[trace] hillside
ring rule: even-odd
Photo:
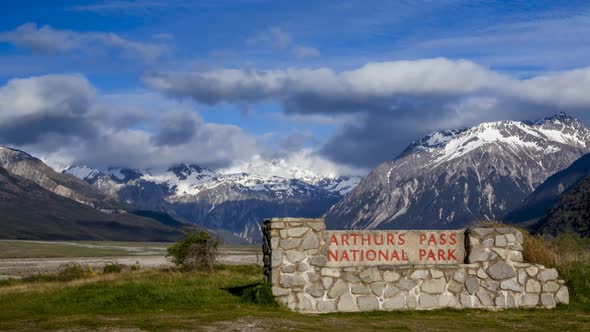
[[[180,233],[177,229],[166,226],[154,220],[124,213],[118,214],[109,214],[101,212],[91,207],[61,196],[43,188],[35,183],[10,173],[0,166],[0,232],[0,238],[5,239],[67,240],[106,240],[129,241],[174,241]]]

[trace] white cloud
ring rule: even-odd
[[[118,49],[123,55],[133,57],[138,57],[147,62],[155,61],[162,56],[168,51],[168,47],[163,44],[144,43],[130,40],[113,33],[99,32],[78,32],[70,30],[59,30],[47,25],[38,28],[36,23],[26,23],[13,30],[4,32],[0,34],[0,41],[7,42],[17,46],[30,49],[34,52],[45,53],[52,53],[72,51],[87,51],[99,48]]]
[[[305,46],[298,46],[294,48],[294,54],[299,58],[311,58],[320,56],[320,52],[316,48]]]

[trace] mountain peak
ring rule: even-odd
[[[578,122],[580,121],[576,118],[569,115],[564,112],[560,112],[553,115],[545,117],[541,119],[534,122],[534,124],[540,125],[543,124],[550,122],[564,122],[573,121]]]

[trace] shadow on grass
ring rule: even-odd
[[[252,303],[260,305],[271,306],[276,306],[278,305],[272,293],[272,288],[271,284],[267,283],[253,283],[248,285],[226,288],[224,290],[235,296],[239,297],[243,302]]]

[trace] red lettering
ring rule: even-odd
[[[420,235],[420,245],[422,245],[424,241],[425,241],[427,237],[426,234],[422,233]]]
[[[350,261],[348,254],[346,250],[345,249],[342,253],[340,260],[342,261],[347,260],[345,261]]]
[[[371,245],[371,234],[363,234],[365,235],[361,235],[361,245],[365,245],[365,241],[366,243],[367,241],[366,245]]]
[[[374,234],[374,244],[377,245],[383,245],[384,239],[383,234]],[[381,240],[379,241],[378,242],[378,237]]]
[[[422,249],[420,249],[419,252],[419,260],[422,260],[423,257],[426,256],[426,250]]]
[[[357,243],[357,240],[358,234],[354,233],[350,235],[353,237],[353,245],[355,245],[356,247]]]
[[[429,238],[428,245],[436,245],[436,238],[434,234],[431,234]]]
[[[429,251],[428,255],[427,260],[431,260],[435,261],[436,259],[435,255],[433,251],[434,250],[429,250]]]
[[[350,245],[348,241],[349,239],[349,235],[347,234],[342,234],[341,239],[342,246],[343,245]]]
[[[328,261],[338,261],[338,252],[336,249],[333,253],[331,250],[328,250]]]
[[[451,245],[455,245],[457,243],[456,239],[456,235],[455,233],[451,233],[450,236],[450,243]]]
[[[398,244],[400,245],[404,245],[405,243],[405,241],[404,234],[399,234],[398,237]]]
[[[331,237],[329,245],[336,244],[334,245],[338,245],[337,239],[335,234],[334,233]]]
[[[443,232],[440,236],[440,243],[441,245],[445,245],[446,243],[446,234],[444,233]]]
[[[398,251],[394,250],[392,252],[391,260],[397,259],[395,260],[399,261],[399,257],[397,252]]]
[[[351,250],[351,252],[353,255],[353,261],[357,261],[357,256],[358,250]]]
[[[454,249],[450,249],[446,250],[448,251],[447,259],[449,260],[453,260],[456,261],[457,259],[455,255],[456,250]]]
[[[443,249],[439,249],[438,252],[438,260],[445,260],[445,251]]]
[[[387,245],[392,245],[396,244],[394,242],[394,234],[392,234],[388,233],[387,236]]]
[[[385,250],[387,251],[379,250],[379,258],[380,262],[382,260],[386,261],[389,260],[389,251]]]
[[[367,260],[372,261],[374,261],[376,259],[377,255],[378,254],[374,251],[376,250],[368,250],[366,254],[366,256]]]

